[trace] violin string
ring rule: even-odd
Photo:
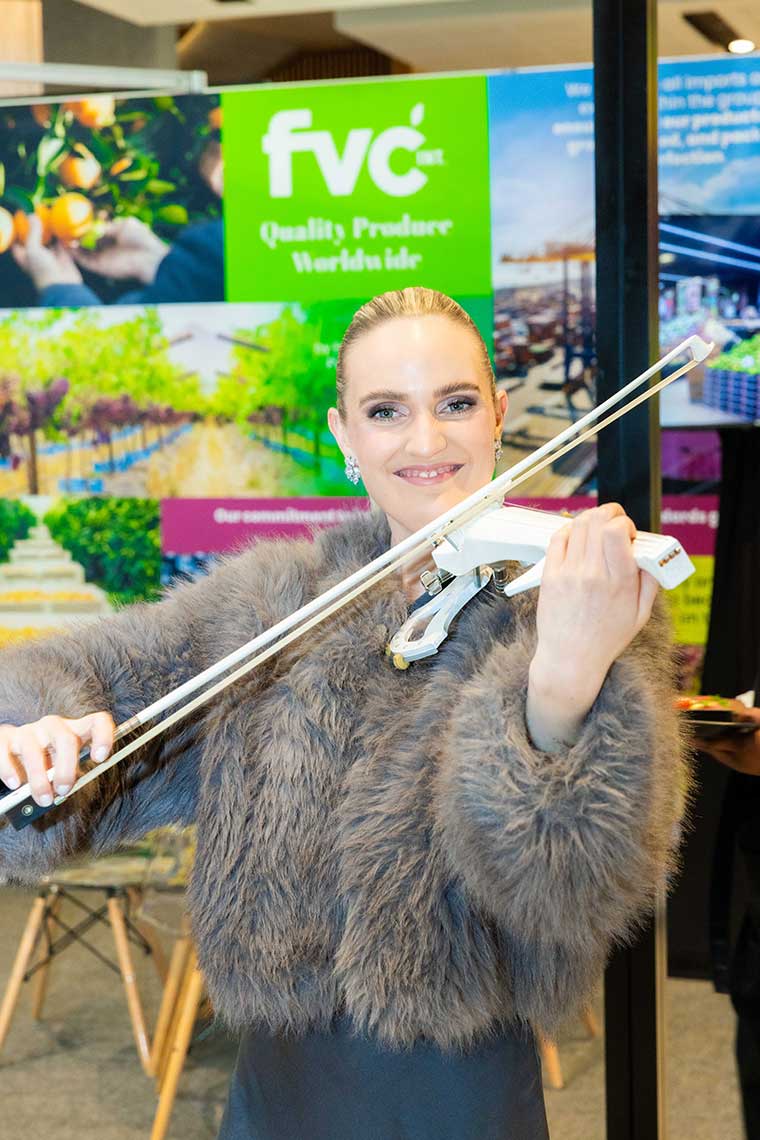
[[[430,548],[431,540],[426,537],[417,545],[387,563],[344,594],[328,603],[236,669],[133,740],[106,760],[79,777],[65,796],[56,797],[53,804],[58,805],[173,725],[181,720],[315,626],[404,564]],[[524,471],[509,484],[510,491],[526,482],[546,467],[593,436],[637,406],[650,399],[665,387],[696,366],[697,360],[693,359],[603,420],[595,424],[557,450],[545,455],[541,461]],[[0,816],[30,797],[30,788],[27,784],[0,800]],[[144,722],[134,718],[118,727],[115,739],[122,737],[129,731]],[[167,694],[166,701],[186,687],[181,686],[172,694]],[[464,524],[458,516],[457,529]],[[143,710],[142,716],[148,719],[147,710]],[[482,510],[482,503],[472,510]],[[197,684],[199,676],[192,680]]]
[[[552,463],[597,434],[636,407],[650,399],[694,367],[699,361],[689,361],[667,377],[654,385],[600,422],[594,425],[558,450],[548,455],[527,471],[517,477],[510,485],[510,491],[526,482]]]

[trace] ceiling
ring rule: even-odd
[[[177,50],[179,66],[185,69],[207,71],[211,84],[220,86],[250,81],[267,74],[280,63],[292,56],[294,52],[306,50],[323,51],[349,47],[356,41],[335,28],[332,14],[315,12],[306,19],[301,15],[289,15],[195,23],[181,37]]]
[[[201,21],[218,21],[237,20],[263,15],[291,14],[348,8],[357,8],[376,5],[377,0],[298,0],[76,0],[81,4],[138,25],[185,25]],[[391,6],[403,6],[409,0],[385,0]],[[466,4],[469,0],[452,0],[452,3]]]
[[[579,62],[591,59],[591,0],[437,0],[431,3],[399,0],[325,0],[93,0],[77,0],[81,3],[139,25],[195,25],[180,40],[180,65],[208,70],[219,83],[236,81],[242,58],[255,56],[258,62],[274,61],[295,48],[335,48],[356,40],[402,62],[415,72],[497,68]],[[659,1],[659,53],[661,57],[721,52],[681,18],[683,12],[715,10],[742,35],[760,43],[760,4],[757,0]]]
[[[592,54],[592,3],[536,1],[528,4],[505,0],[475,0],[467,4],[419,4],[393,10],[380,7],[336,13],[335,24],[339,30],[411,65],[414,70],[429,71],[537,66],[590,61]],[[682,19],[683,11],[716,10],[744,36],[760,43],[760,3],[749,0],[718,0],[712,3],[689,3],[661,0],[658,6],[659,53],[661,57],[723,53]]]

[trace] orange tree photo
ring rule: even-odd
[[[221,122],[218,96],[209,95],[167,96],[120,99],[106,95],[71,101],[1,108],[0,113],[0,305],[36,304],[45,288],[83,283],[95,290],[98,302],[108,303],[118,298],[127,283],[146,283],[151,270],[187,227],[221,222],[222,205]],[[45,250],[55,255],[41,269]],[[221,231],[217,240],[221,257]]]

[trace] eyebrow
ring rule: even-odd
[[[481,393],[478,385],[470,381],[463,381],[448,384],[435,390],[434,397],[439,399],[451,394],[465,392],[474,392]],[[368,403],[380,401],[392,401],[401,402],[408,398],[407,394],[387,389],[376,391],[368,395],[361,400],[359,406],[362,407]]]

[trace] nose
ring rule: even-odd
[[[415,417],[412,425],[407,449],[411,455],[426,459],[434,457],[446,448],[447,440],[441,425],[434,415],[427,412]]]

